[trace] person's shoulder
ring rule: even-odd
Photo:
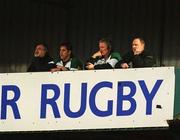
[[[48,61],[53,61],[53,58],[51,56],[47,55],[43,58]]]
[[[72,57],[71,60],[71,68],[83,69],[83,65],[82,61],[78,58],[76,57]]]
[[[80,59],[76,57],[72,57],[71,60],[72,61],[80,61]]]
[[[81,60],[80,59],[76,57],[72,57],[71,61],[73,62],[71,63],[82,64]]]
[[[146,49],[143,51],[143,55],[148,56],[153,56],[154,55],[153,52],[148,49]]]
[[[115,51],[110,53],[112,54],[110,55],[120,55],[120,53]]]
[[[54,60],[55,64],[60,63],[62,60],[59,58],[57,58]]]
[[[121,56],[119,52],[112,52],[111,54],[111,58],[116,58],[114,59],[120,60],[121,58]]]

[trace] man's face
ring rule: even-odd
[[[71,50],[69,50],[64,46],[60,46],[60,49],[59,54],[61,59],[66,61],[70,58],[71,52]]]
[[[46,53],[46,50],[44,45],[40,44],[41,45],[37,45],[35,49],[34,56],[35,57],[44,57]]]
[[[134,39],[132,43],[132,48],[133,52],[138,54],[141,53],[144,49],[144,44],[142,43],[141,42],[139,39]]]
[[[103,42],[100,42],[99,45],[99,51],[100,51],[102,56],[106,56],[109,52],[109,50],[107,44]]]

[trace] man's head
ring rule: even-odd
[[[45,45],[41,44],[37,44],[39,45],[36,45],[34,53],[34,57],[44,57],[47,53],[48,51]]]
[[[145,45],[145,41],[141,38],[135,38],[132,42],[132,49],[134,53],[135,54],[139,54],[144,51]]]
[[[110,53],[111,49],[111,44],[109,40],[107,39],[101,39],[99,42],[99,51],[100,51],[102,56],[106,56]]]
[[[67,43],[62,43],[61,45],[60,43],[59,51],[59,55],[61,60],[65,62],[65,61],[69,60],[72,54],[71,50],[71,46]]]

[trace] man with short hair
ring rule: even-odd
[[[54,63],[52,58],[49,56],[47,47],[43,44],[37,44],[35,48],[34,55],[34,56],[29,67],[28,66],[27,72],[40,72],[49,71],[54,67]]]
[[[134,38],[132,42],[132,50],[128,52],[124,55],[122,60],[117,63],[115,67],[118,68],[124,68],[122,69],[130,68],[130,62],[131,64],[132,62],[132,66],[131,67],[134,68],[148,67],[152,67],[155,66],[155,62],[154,57],[151,53],[146,50],[145,49],[145,42],[142,38],[138,37],[139,38]]]
[[[86,69],[88,70],[99,69],[112,69],[114,68],[116,64],[121,58],[120,54],[117,52],[112,52],[112,47],[110,41],[107,39],[101,39],[99,42],[99,50],[91,56],[91,58],[87,61],[86,65]]]
[[[52,72],[59,71],[75,70],[79,70],[82,69],[83,66],[81,61],[77,58],[73,56],[71,47],[69,43],[65,42],[66,43],[61,43],[59,49],[59,59],[55,62],[56,66],[55,68],[51,69]]]

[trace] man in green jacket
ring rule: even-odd
[[[59,51],[59,59],[55,62],[56,66],[55,68],[51,69],[52,72],[59,71],[75,70],[79,70],[82,69],[83,65],[81,61],[77,58],[73,56],[71,48],[72,47],[68,44],[70,43],[65,43],[67,42],[60,44]]]
[[[86,69],[88,70],[99,69],[113,69],[115,66],[117,62],[121,60],[121,57],[119,53],[117,52],[112,52],[112,49],[110,41],[107,39],[101,39],[99,42],[99,50],[91,56],[91,58],[87,61],[86,65]]]

